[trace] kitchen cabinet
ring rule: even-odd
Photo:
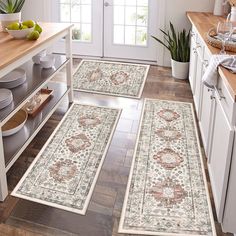
[[[209,146],[211,139],[210,141],[210,136],[212,129],[212,115],[214,108],[214,93],[213,89],[209,88],[203,84],[202,85],[202,95],[201,93],[202,98],[201,109],[199,115],[199,125],[201,133],[203,145],[207,156],[210,154]],[[209,53],[206,49],[204,55],[203,70],[203,74],[204,74],[209,64],[210,57]]]
[[[235,183],[236,175],[236,140],[235,136],[236,132],[236,76],[225,69],[220,67],[218,69],[217,85],[212,90],[203,84],[202,77],[208,65],[212,55],[219,53],[219,49],[210,46],[206,41],[206,34],[210,28],[217,24],[222,19],[209,13],[201,13],[191,12],[187,14],[192,24],[192,28],[195,34],[191,39],[191,54],[189,79],[193,95],[195,108],[197,113],[197,117],[204,148],[207,159],[207,163],[217,218],[221,224],[223,231],[236,234],[236,187]]]
[[[192,29],[191,36],[191,40],[190,57],[190,62],[191,60],[189,71],[189,80],[191,88],[193,95],[195,92],[195,83],[197,62],[197,58],[196,43],[196,34],[197,34],[195,29]]]
[[[215,102],[214,111],[212,114],[213,122],[211,146],[211,151],[210,155],[208,159],[208,166],[212,189],[218,221],[222,223],[226,193],[230,166],[232,153],[232,148],[234,136],[234,132],[233,128],[229,122],[222,106],[221,99],[222,99],[217,90],[215,90],[214,101]]]
[[[196,56],[194,57],[197,57],[192,59],[197,61],[191,61],[191,63],[189,64],[196,63],[195,75],[192,75],[193,79],[195,80],[193,86],[194,90],[193,96],[196,112],[198,118],[199,118],[200,108],[201,110],[202,92],[202,77],[203,73],[204,57],[203,59],[204,51],[204,45],[199,37],[197,37],[195,38],[196,48]]]
[[[212,116],[214,108],[214,91],[206,86],[204,85],[203,84],[202,95],[202,105],[199,118],[199,125],[201,133],[203,145],[207,158],[210,153],[209,147],[210,139],[210,135],[212,131]]]
[[[0,32],[0,77],[4,76],[16,68],[20,67],[25,70],[27,79],[24,85],[12,89],[13,99],[12,105],[0,110],[0,201],[4,200],[8,194],[7,180],[6,176],[8,171],[35,136],[40,130],[50,117],[56,110],[65,97],[71,102],[73,101],[72,78],[72,54],[71,50],[72,38],[72,24],[46,23],[41,23],[43,31],[40,37],[37,41],[19,40],[12,40],[11,36],[4,32]],[[41,112],[33,118],[27,119],[23,129],[14,135],[2,138],[2,126],[22,108],[40,89],[46,86],[53,91],[53,96],[47,104],[43,108]],[[66,55],[55,55],[56,62],[53,69],[44,70],[38,65],[34,65],[31,59],[35,55],[51,46],[63,37],[66,50]],[[52,78],[65,67],[67,83],[58,83],[52,82]]]
[[[235,214],[236,210],[236,203],[235,205],[236,193],[235,183],[236,175],[236,140],[234,140],[233,148],[233,152],[230,170],[227,193],[225,204],[224,216],[223,218],[222,227],[224,232],[236,232]],[[234,129],[234,132],[236,132],[236,129]]]

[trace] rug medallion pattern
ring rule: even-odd
[[[36,162],[33,163],[13,192],[14,196],[38,202],[82,214],[85,213],[90,198],[103,161],[108,147],[110,143],[112,135],[120,114],[120,110],[108,108],[74,104],[57,130],[46,147],[36,158]]]
[[[201,155],[199,150],[191,104],[157,100],[146,100],[145,105],[136,152],[131,169],[131,174],[128,185],[120,223],[119,232],[123,233],[153,235],[214,235],[214,226],[212,226],[212,217],[205,185],[204,175],[202,169]]]
[[[77,90],[94,93],[98,93],[110,95],[130,97],[138,98],[141,97],[142,92],[149,68],[150,67],[146,65],[142,65],[123,63],[111,62],[99,61],[83,60],[74,75],[73,86],[74,89]]]

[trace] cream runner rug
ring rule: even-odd
[[[67,113],[27,171],[14,190],[11,195],[28,200],[69,211],[80,214],[85,214],[107,151],[110,143],[120,115],[120,110],[116,109],[78,104],[73,104]]]
[[[103,94],[107,95],[128,97],[135,98],[139,98],[141,97],[149,69],[148,65],[135,64],[114,62],[100,61],[86,60],[82,60],[74,75],[73,82],[73,89],[85,92]]]
[[[119,229],[119,233],[151,235],[171,235],[175,236],[184,235],[216,235],[203,164],[192,105],[190,103],[186,103],[158,100],[151,100],[147,99],[145,104],[140,125],[139,133],[132,165],[120,222]]]

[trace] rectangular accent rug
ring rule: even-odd
[[[159,100],[146,99],[139,128],[139,136],[137,141],[133,160],[125,197],[119,228],[119,233],[151,235],[171,235],[175,236],[186,235],[216,235],[212,212],[204,169],[192,105],[191,103],[187,103]]]
[[[102,94],[114,96],[118,96],[136,98],[140,98],[142,94],[143,90],[150,66],[148,65],[135,64],[115,62],[102,61],[86,60],[82,60],[82,61],[74,74],[73,85],[74,90],[77,90],[85,92]]]
[[[15,188],[11,195],[28,200],[80,214],[85,214],[104,160],[120,115],[121,110],[117,109],[94,106],[84,105],[75,103],[69,110],[52,135]]]

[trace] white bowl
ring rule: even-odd
[[[34,56],[33,55],[32,59],[35,64],[40,64],[40,60],[41,58],[46,56],[46,50],[44,50]]]
[[[2,131],[2,136],[5,137],[10,136],[16,133],[21,130],[26,122],[28,117],[28,113],[22,109],[21,109],[4,125],[3,124]]]
[[[33,28],[29,28],[20,30],[8,30],[6,27],[6,31],[13,37],[17,39],[21,39],[26,38],[26,36],[34,30],[34,27],[31,27]]]
[[[45,56],[40,58],[40,63],[42,67],[46,69],[51,68],[54,66],[55,62],[55,56],[53,55],[47,55]]]

